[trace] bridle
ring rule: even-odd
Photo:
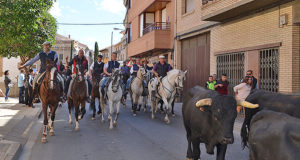
[[[120,76],[121,76],[119,72],[120,71],[116,71],[113,76],[112,79],[112,90],[115,94],[117,92],[120,86],[121,83],[122,85],[121,80],[122,79]],[[117,77],[120,77],[120,78],[119,81],[116,81],[115,78],[119,78]],[[117,84],[114,84],[115,83]],[[114,89],[115,88],[117,89]]]

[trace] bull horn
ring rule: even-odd
[[[246,108],[254,109],[259,107],[259,104],[253,104],[247,101],[237,101],[237,105],[242,106]]]
[[[196,107],[207,106],[211,106],[212,102],[212,99],[210,98],[205,98],[207,99],[202,99],[198,101],[197,100]]]

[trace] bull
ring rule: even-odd
[[[188,144],[187,155],[187,159],[192,159],[196,160],[200,158],[200,143],[205,143],[206,149],[207,154],[214,154],[214,148],[217,147],[217,160],[224,160],[227,148],[227,144],[231,144],[234,142],[233,131],[234,122],[237,116],[236,105],[237,107],[237,102],[232,96],[222,95],[214,91],[208,90],[199,86],[194,86],[196,87],[191,88],[184,97],[182,112],[184,124],[186,131]],[[253,105],[251,104],[243,103],[243,105]]]
[[[249,137],[250,159],[253,160],[299,160],[300,156],[300,119],[296,118],[284,113],[276,112],[267,110],[263,110],[256,114],[251,121],[250,125],[251,129],[249,133]]]
[[[242,147],[244,148],[249,145],[248,144],[248,139],[250,128],[250,123],[253,116],[258,112],[262,110],[270,110],[272,111],[285,113],[291,116],[300,118],[300,98],[299,96],[283,94],[278,93],[274,93],[262,90],[253,90],[250,94],[246,99],[246,102],[257,104],[255,107],[251,107],[249,108],[245,107],[245,117],[241,130],[242,143]]]

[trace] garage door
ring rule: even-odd
[[[210,34],[209,33],[205,34],[204,34],[187,39],[182,40],[182,52],[181,56],[182,62],[182,70],[188,70],[186,82],[185,80],[184,84],[184,92],[185,92],[189,89],[197,85],[205,86],[205,82],[206,82],[210,73]]]

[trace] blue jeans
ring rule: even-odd
[[[101,88],[104,88],[105,85],[108,77],[104,77],[102,83],[101,84]]]
[[[130,76],[130,79],[129,77],[126,83],[126,89],[129,89],[130,82],[132,78],[132,76]]]
[[[24,103],[24,96],[25,90],[24,85],[23,87],[19,87],[19,103]]]
[[[10,88],[6,88],[5,99],[6,101],[8,98],[8,96],[10,92]]]

